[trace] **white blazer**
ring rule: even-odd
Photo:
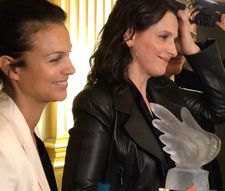
[[[36,146],[32,138],[30,130],[22,114],[13,100],[6,94],[0,90],[0,190],[5,191],[50,191],[50,188],[42,166]]]

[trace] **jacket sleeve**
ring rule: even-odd
[[[200,122],[207,121],[216,124],[221,123],[225,121],[225,72],[224,68],[216,42],[214,40],[210,40],[203,43],[199,45],[202,51],[194,55],[186,56],[188,62],[191,66],[198,77],[199,82],[195,82],[201,84],[203,92],[199,93],[191,91],[187,91],[184,95],[187,106]]]
[[[63,176],[62,187],[62,191],[92,191],[96,190],[96,185],[104,181],[103,179],[108,158],[109,153],[110,141],[110,127],[112,123],[113,119],[111,108],[111,104],[110,100],[100,93],[84,90],[75,99],[73,104],[73,108],[74,126],[69,132],[70,135],[66,155],[65,164]]]

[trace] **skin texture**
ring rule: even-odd
[[[161,20],[155,24],[151,26],[142,32],[135,32],[134,36],[129,39],[129,31],[124,35],[128,39],[126,42],[130,49],[133,60],[128,66],[128,76],[133,82],[142,94],[144,99],[146,99],[147,103],[146,94],[146,87],[148,78],[152,76],[159,76],[164,74],[169,60],[177,54],[176,47],[174,41],[177,37],[178,33],[177,34],[178,24],[177,19],[175,15],[171,12],[167,12]],[[165,30],[164,26],[168,26]]]
[[[33,102],[46,103],[52,101],[60,101],[66,98],[67,92],[66,93],[68,76],[73,73],[74,73],[74,69],[69,58],[69,54],[71,50],[71,45],[68,32],[64,25],[58,25],[54,24],[45,29],[37,33],[34,40],[34,47],[30,52],[25,53],[24,58],[28,64],[27,63],[27,67],[22,67],[17,69],[18,73],[18,78],[14,82],[14,86],[17,90],[18,94],[16,99],[20,99],[20,96],[28,98]]]
[[[135,79],[136,77],[140,78],[141,75],[143,81],[151,76],[158,76],[164,74],[169,60],[177,55],[176,47],[174,41],[177,36],[177,31],[178,25],[176,17],[173,13],[167,12],[161,20],[157,23],[151,26],[146,30],[142,32],[136,32],[132,39],[128,43],[127,41],[128,46],[131,46],[131,52],[133,59],[132,63],[129,66],[128,72],[130,77]],[[168,26],[166,30],[164,26]]]

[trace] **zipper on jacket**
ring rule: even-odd
[[[122,186],[124,186],[124,169],[121,165],[119,168],[120,184]]]

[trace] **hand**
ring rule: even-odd
[[[196,45],[194,40],[191,34],[194,32],[194,33],[197,31],[193,31],[193,25],[190,24],[189,19],[189,13],[187,9],[185,10],[180,10],[177,12],[179,28],[178,35],[180,46],[181,49],[183,54],[186,55],[190,55],[195,54],[199,52],[200,52],[200,48]]]
[[[151,108],[153,112],[159,119],[154,119],[152,123],[155,127],[164,133],[164,134],[159,137],[160,141],[165,144],[164,151],[170,154],[171,159],[175,162],[177,167],[193,169],[200,169],[204,165],[208,163],[215,158],[218,154],[220,150],[221,144],[220,140],[217,136],[202,129],[195,120],[192,116],[190,112],[184,106],[181,110],[181,114],[182,122],[175,117],[171,112],[164,107],[155,103],[151,103]]]
[[[221,28],[221,29],[225,31],[225,14],[221,14],[221,19],[219,22],[218,20],[216,24]]]

